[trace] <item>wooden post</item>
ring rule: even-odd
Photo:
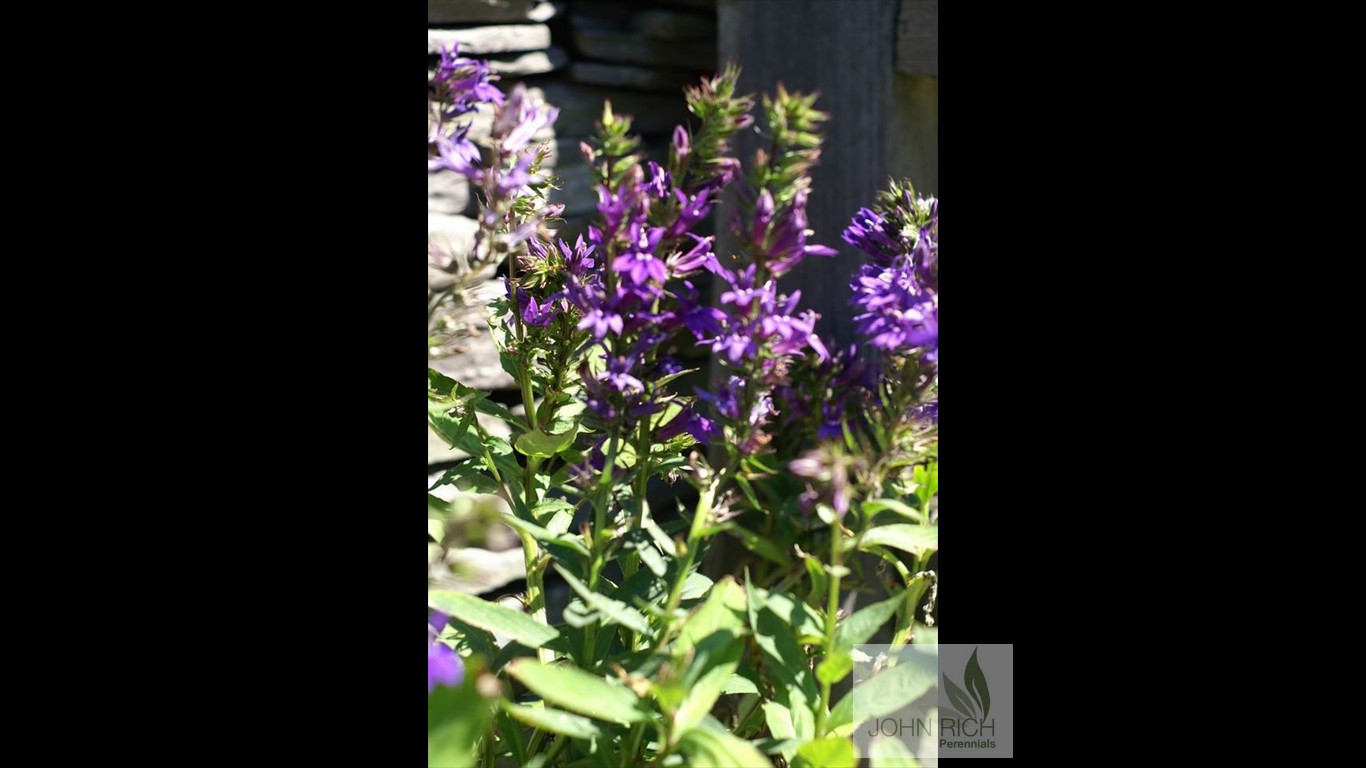
[[[812,257],[783,279],[783,290],[802,289],[802,307],[816,310],[823,316],[817,330],[837,345],[849,345],[854,339],[848,282],[863,259],[839,237],[860,206],[871,204],[878,190],[885,186],[889,172],[888,148],[897,10],[897,0],[720,0],[718,4],[718,50],[722,64],[734,58],[742,67],[741,92],[771,93],[779,80],[791,91],[820,91],[817,108],[830,114],[822,157],[813,174],[813,186],[808,208],[810,227],[816,231],[811,241],[839,249],[836,258]],[[719,252],[734,247],[726,230],[733,206],[723,204],[717,224]],[[752,131],[736,142],[741,158],[749,164],[758,145]]]
[[[889,135],[889,173],[899,178],[911,178],[919,195],[938,195],[937,159],[938,0],[900,0],[897,30],[891,121]]]

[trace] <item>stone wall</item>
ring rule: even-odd
[[[643,135],[645,152],[653,159],[662,160],[672,127],[689,119],[681,89],[716,69],[716,20],[714,0],[429,0],[428,49],[432,69],[441,45],[459,42],[463,54],[490,59],[505,91],[519,81],[561,111],[555,127],[537,138],[554,142],[550,166],[563,187],[551,199],[566,204],[561,235],[571,239],[583,230],[595,200],[578,143],[592,135],[604,101],[610,99],[615,113],[633,115],[635,132]],[[457,244],[472,238],[474,204],[465,181],[447,171],[429,178],[429,233]],[[476,120],[474,134],[488,131],[489,119]]]

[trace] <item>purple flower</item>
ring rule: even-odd
[[[828,479],[830,472],[819,450],[809,450],[798,458],[790,461],[788,467],[790,472],[796,476],[811,479]]]
[[[731,285],[731,290],[723,292],[718,299],[722,305],[733,305],[742,312],[749,312],[753,302],[772,290],[773,286],[772,282],[762,287],[756,288],[754,284],[756,272],[756,265],[752,265],[738,273],[732,273],[723,269],[719,274]]]
[[[877,213],[867,208],[862,207],[842,234],[843,240],[873,257],[876,263],[889,267],[901,253],[901,245],[899,235],[895,230],[895,226]]]
[[[618,192],[613,193],[607,185],[598,186],[599,201],[596,207],[598,212],[603,218],[604,228],[600,231],[590,227],[590,239],[599,244],[616,235],[622,224],[629,219],[636,223],[643,221],[648,214],[648,202],[637,185],[628,180],[624,183]],[[638,177],[640,172],[638,166],[632,169]]]
[[[814,232],[807,227],[806,207],[808,191],[804,189],[797,192],[791,204],[776,218],[764,257],[769,270],[776,276],[780,276],[792,270],[808,255],[816,255],[832,257],[837,255],[837,251],[826,246],[807,243],[807,238]],[[759,217],[756,211],[756,226]]]
[[[438,685],[450,687],[458,687],[462,684],[464,676],[464,664],[462,659],[452,648],[438,641],[429,635],[429,696],[433,693]]]
[[[758,351],[758,345],[754,338],[746,334],[735,332],[718,336],[712,343],[712,351],[718,353],[724,353],[729,361],[733,364],[738,364],[744,359],[756,355]]]
[[[630,372],[638,366],[635,356],[619,355],[610,357],[604,356],[608,362],[607,369],[601,376],[599,380],[618,392],[627,395],[644,393],[644,383]]]
[[[704,305],[692,305],[682,312],[682,322],[694,335],[698,342],[715,337],[721,330],[727,318],[725,313],[713,307]]]
[[[429,615],[429,627],[438,635],[445,628],[449,621],[449,616],[443,612],[434,610]]]
[[[680,414],[656,432],[655,440],[661,442],[667,441],[685,432],[689,434],[699,443],[704,443],[719,433],[719,426],[713,421],[702,416],[695,411],[693,407],[689,406]]]
[[[651,278],[662,283],[667,279],[667,268],[664,262],[656,258],[648,252],[630,251],[620,255],[613,261],[612,270],[630,278],[631,283],[636,286],[646,285]]]
[[[697,389],[696,393],[699,398],[711,404],[723,418],[733,421],[738,421],[740,417],[739,410],[739,391],[743,385],[743,380],[733,375],[725,386],[714,392],[709,390]]]
[[[667,260],[669,271],[676,277],[683,276],[707,267],[709,271],[715,271],[719,266],[711,249],[714,237],[703,238],[690,233],[686,234],[697,242],[689,252],[676,254]]]
[[[434,140],[438,152],[438,158],[429,161],[428,169],[431,173],[445,168],[465,176],[476,182],[482,179],[482,172],[479,167],[480,155],[478,148],[467,138],[468,126],[460,126],[450,135],[437,135]]]
[[[529,170],[535,158],[535,152],[526,152],[516,164],[511,168],[498,174],[496,180],[497,193],[499,197],[506,198],[518,196],[533,180]]]
[[[552,295],[539,304],[535,297],[528,294],[524,289],[518,292],[518,302],[521,309],[521,318],[523,322],[531,326],[544,327],[549,325],[559,312],[553,303],[558,299],[563,298],[561,294]]]
[[[843,409],[839,403],[827,403],[822,406],[823,421],[818,429],[817,436],[819,440],[837,439],[843,435],[842,421]]]
[[[459,58],[458,44],[448,50],[443,46],[439,64],[432,81],[448,106],[443,115],[447,120],[472,111],[481,103],[504,104],[504,94],[490,82],[498,77],[491,75],[489,62]]]
[[[592,245],[585,245],[582,235],[579,235],[572,250],[561,238],[558,242],[559,248],[564,257],[570,275],[581,277],[595,266],[595,261],[590,257],[597,246]]]
[[[858,331],[876,348],[889,352],[907,352],[916,348],[927,349],[926,360],[937,361],[937,294],[921,289],[916,283],[912,266],[904,263],[896,267],[881,269],[872,265],[863,265],[859,277],[850,285],[855,293],[855,304],[865,312],[855,317]]]
[[[662,284],[667,280],[668,274],[665,263],[653,255],[664,233],[664,229],[659,227],[645,228],[634,222],[628,228],[628,235],[631,240],[630,250],[618,255],[611,265],[612,270],[630,278],[631,285],[644,286],[652,279]]]
[[[672,187],[672,179],[670,174],[663,170],[659,164],[653,161],[649,161],[648,164],[651,174],[651,179],[649,183],[650,189],[658,199],[663,199],[669,196],[669,193]]]
[[[619,335],[623,332],[623,320],[620,315],[607,312],[600,308],[594,308],[586,313],[577,325],[579,329],[590,329],[595,339],[600,341],[605,338],[609,331]]]
[[[773,221],[775,205],[774,200],[769,191],[765,187],[760,194],[754,208],[751,237],[753,242],[757,245],[762,243]]]
[[[713,194],[713,190],[702,190],[691,196],[676,188],[673,195],[679,202],[678,217],[670,227],[668,233],[670,238],[676,238],[686,233],[710,213],[712,206],[711,198]]]
[[[673,134],[672,146],[676,161],[680,166],[690,153],[690,141],[688,133],[683,125],[677,125]]]
[[[506,102],[496,116],[492,129],[492,135],[497,141],[501,151],[511,154],[519,152],[527,146],[537,132],[553,124],[558,116],[558,109],[535,103],[528,93],[524,84],[518,83],[508,96]]]

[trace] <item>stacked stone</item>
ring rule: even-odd
[[[533,95],[560,109],[556,124],[534,138],[551,144],[552,152],[545,165],[559,180],[550,200],[566,205],[557,234],[571,241],[585,231],[597,200],[589,171],[578,146],[593,135],[605,101],[610,101],[615,113],[633,116],[633,132],[642,136],[644,152],[649,158],[663,163],[674,126],[691,122],[681,90],[717,70],[715,0],[428,0],[428,68],[434,73],[441,48],[459,42],[461,55],[490,60],[504,91],[522,81]],[[431,365],[464,383],[486,390],[515,390],[514,381],[501,369],[477,299],[502,291],[501,281],[469,292],[474,304],[457,320],[473,329],[473,336],[461,341],[457,354],[436,359]],[[465,180],[452,172],[429,174],[429,240],[438,251],[467,253],[473,246],[476,203]],[[472,115],[472,136],[487,136],[493,119],[486,109]],[[448,274],[431,268],[428,285],[439,289],[452,282]],[[433,464],[451,460],[451,455],[434,445],[428,456]]]

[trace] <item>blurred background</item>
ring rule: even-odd
[[[428,0],[428,67],[434,72],[440,48],[458,42],[462,56],[489,59],[504,91],[519,81],[560,111],[556,125],[536,137],[554,147],[548,166],[561,181],[551,200],[566,205],[558,235],[570,241],[584,230],[597,202],[578,145],[593,133],[606,99],[616,113],[632,115],[646,156],[662,163],[673,127],[690,119],[681,90],[733,60],[742,66],[741,92],[772,92],[779,81],[792,91],[819,91],[817,108],[832,114],[808,209],[814,241],[840,250],[836,259],[811,258],[784,279],[783,291],[803,290],[803,305],[822,313],[818,331],[835,345],[853,342],[847,284],[862,258],[838,236],[859,207],[871,205],[890,177],[911,179],[920,195],[937,195],[937,0]],[[457,301],[428,314],[430,366],[520,411],[520,399],[489,338],[484,306],[505,289],[494,271],[459,275],[442,254],[467,252],[473,243],[475,202],[464,179],[446,171],[428,176],[429,295],[455,287]],[[454,504],[445,520],[430,520],[429,582],[493,598],[515,595],[524,589],[522,555],[516,532],[499,522],[501,500],[467,494],[455,497],[448,486],[433,493]],[[429,487],[451,463],[465,457],[428,430]],[[662,520],[676,507],[670,486],[651,487],[651,507]],[[568,591],[547,575],[548,612],[553,622],[568,599]],[[725,252],[729,204],[723,201],[705,234],[718,234],[718,252]],[[738,155],[748,164],[760,137],[751,131],[736,140]],[[491,121],[487,114],[475,118],[472,133],[486,135]],[[694,350],[689,366],[707,370],[706,350]],[[491,418],[484,424],[497,434],[506,427]]]

